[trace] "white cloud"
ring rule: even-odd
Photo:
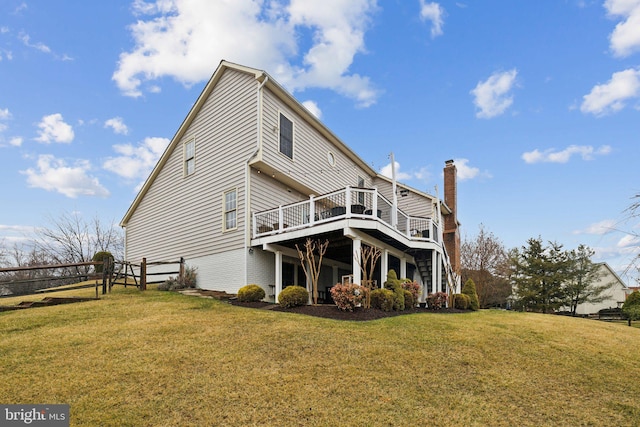
[[[308,110],[316,117],[319,119],[323,118],[322,117],[322,112],[315,101],[309,100],[302,102],[302,105]]]
[[[619,248],[627,248],[637,250],[640,245],[640,236],[635,235],[631,234],[627,234],[624,236],[618,241],[617,246]]]
[[[55,191],[71,198],[76,198],[79,196],[93,196],[106,197],[110,195],[109,191],[100,184],[98,179],[87,174],[91,169],[91,164],[85,160],[77,160],[73,166],[67,165],[65,161],[61,159],[57,159],[51,155],[39,155],[37,162],[37,167],[21,171],[27,178],[28,185],[33,188],[40,188],[49,191]]]
[[[46,45],[43,43],[39,42],[35,43],[31,43],[29,34],[21,33],[18,37],[23,43],[26,46],[40,51],[44,53],[51,53],[51,49]]]
[[[132,144],[120,144],[112,146],[114,150],[120,156],[108,158],[103,164],[103,168],[116,174],[128,180],[145,180],[170,142],[168,138],[148,137],[141,143],[136,146]],[[139,188],[142,183],[140,183],[137,188]]]
[[[124,124],[123,119],[120,117],[115,117],[105,121],[104,126],[106,128],[112,128],[113,130],[116,134],[120,134],[127,135],[129,131],[128,127]]]
[[[46,116],[44,116],[38,126],[41,129],[38,131],[39,135],[35,140],[40,142],[47,143],[55,142],[64,143],[71,143],[75,136],[72,128],[69,124],[65,123],[61,113],[56,113]]]
[[[420,0],[420,17],[422,21],[431,21],[432,25],[431,32],[431,37],[433,38],[443,34],[442,27],[444,25],[443,18],[445,12],[443,8],[439,4],[434,2],[430,3],[426,3],[425,0]]]
[[[620,17],[624,20],[618,23],[610,36],[610,46],[615,56],[622,57],[626,57],[637,51],[640,51],[640,0],[606,0],[604,5],[609,15],[613,17]]]
[[[400,181],[412,179],[414,175],[400,171],[400,162],[395,161],[396,180]],[[381,168],[380,174],[389,178],[392,178],[393,175],[392,170],[392,164],[390,163]]]
[[[0,120],[7,120],[11,118],[12,116],[8,108],[4,108],[6,109],[0,109]]]
[[[571,145],[560,151],[554,151],[554,149],[550,149],[543,151],[536,149],[532,151],[523,153],[521,157],[527,163],[531,164],[544,162],[551,163],[567,163],[573,155],[579,155],[584,160],[592,160],[595,155],[608,155],[611,151],[611,147],[607,145],[603,145],[596,149],[591,146],[585,146]]]
[[[611,79],[607,83],[594,86],[590,93],[583,97],[583,102],[580,109],[583,113],[590,113],[600,117],[608,114],[617,112],[625,107],[625,101],[635,98],[640,97],[640,69],[635,69],[631,68],[626,70],[614,73]]]
[[[18,147],[22,145],[23,141],[23,138],[21,137],[13,137],[9,139],[9,143],[10,145]]]
[[[326,88],[356,100],[360,106],[369,106],[375,102],[377,95],[368,78],[349,71],[355,55],[365,52],[364,35],[376,6],[376,0],[329,0],[322,2],[310,2],[303,0],[292,0],[287,7],[275,0],[243,0],[230,2],[221,0],[160,0],[148,3],[138,0],[134,4],[134,12],[141,18],[129,27],[136,44],[132,50],[121,54],[113,78],[119,88],[126,96],[142,96],[143,90],[158,91],[157,85],[150,83],[165,76],[170,76],[187,86],[203,81],[209,77],[221,59],[266,69],[292,92],[311,87]],[[312,46],[305,52],[300,52],[301,40],[311,32]]]
[[[609,219],[595,223],[591,224],[584,230],[578,230],[574,231],[574,234],[584,234],[605,235],[616,231],[615,227],[617,225],[616,221]]]
[[[471,92],[474,96],[474,103],[479,110],[475,115],[479,118],[491,118],[503,114],[506,110],[513,102],[513,97],[509,94],[515,84],[517,73],[516,69],[503,72],[497,72],[493,74],[485,81],[480,81],[477,85]]]
[[[490,174],[486,173],[481,174],[480,169],[476,167],[472,167],[468,165],[469,159],[460,158],[458,159],[454,159],[454,163],[456,167],[456,173],[458,180],[463,181],[476,178],[480,176],[491,177]]]

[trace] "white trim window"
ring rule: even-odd
[[[279,151],[286,156],[293,160],[293,122],[282,113],[280,113],[279,124]]]
[[[237,191],[235,188],[224,193],[223,198],[223,230],[225,231],[232,230],[237,228]]]
[[[192,138],[184,143],[184,149],[183,153],[184,163],[184,176],[186,177],[192,175],[195,171],[195,138]]]

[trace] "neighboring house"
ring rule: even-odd
[[[121,222],[126,231],[126,260],[137,262],[144,257],[150,260],[169,260],[184,257],[188,265],[198,268],[198,287],[235,293],[245,284],[254,283],[264,288],[269,298],[275,301],[283,287],[295,284],[305,286],[305,278],[296,249],[303,246],[307,238],[329,240],[330,244],[323,260],[318,287],[322,298],[327,299],[328,289],[348,275],[358,284],[362,278],[357,255],[364,246],[375,246],[383,250],[374,275],[379,287],[389,269],[395,269],[399,276],[414,279],[423,285],[422,302],[428,293],[447,290],[453,284],[459,292],[459,224],[456,217],[456,169],[452,160],[445,164],[445,201],[381,176],[340,140],[299,102],[264,71],[222,61],[183,122]]]
[[[598,272],[599,276],[598,280],[593,285],[600,286],[607,284],[611,284],[610,288],[603,292],[602,296],[606,296],[605,300],[599,303],[585,303],[577,305],[576,314],[581,315],[596,314],[599,310],[611,308],[620,308],[624,302],[627,296],[631,291],[620,278],[611,268],[608,264],[603,262],[599,264]]]

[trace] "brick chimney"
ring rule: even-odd
[[[445,216],[444,220],[443,241],[452,265],[453,271],[460,275],[460,246],[459,223],[457,219],[457,170],[453,160],[446,160],[444,170],[444,201],[447,206],[453,212]]]

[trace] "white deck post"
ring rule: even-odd
[[[314,224],[315,220],[315,208],[314,195],[310,196],[309,201],[310,205],[309,206],[309,224],[312,225]]]
[[[362,281],[361,274],[360,263],[358,262],[361,258],[361,243],[362,243],[361,239],[355,238],[357,239],[353,239],[353,253],[352,266],[353,282],[361,285],[361,279]]]
[[[386,280],[387,274],[389,270],[388,255],[388,250],[383,248],[382,253],[380,258],[381,266],[381,282],[380,287],[382,288],[384,287],[384,283]]]
[[[279,294],[282,290],[282,251],[276,251],[274,255],[275,255],[275,301],[277,304]]]
[[[438,256],[437,251],[433,250],[435,251],[432,251],[432,268],[431,293],[433,293],[437,292],[437,273],[439,269],[437,264]]]
[[[351,195],[350,186],[347,186],[345,190],[346,191],[345,196],[345,202],[346,216],[347,218],[351,217]]]
[[[399,278],[406,278],[407,271],[406,270],[406,257],[405,259],[404,257],[400,259],[400,270],[398,279]]]

